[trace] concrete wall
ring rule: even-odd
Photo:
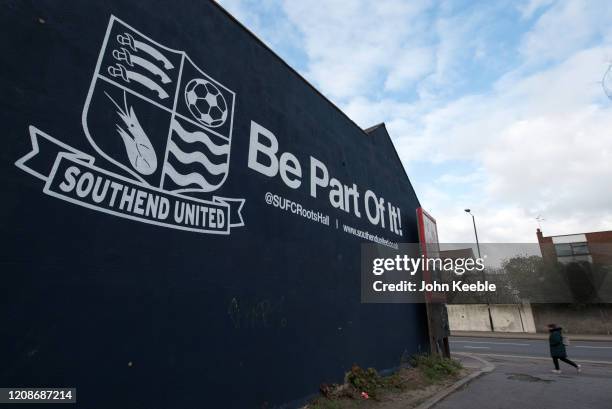
[[[490,308],[493,327],[496,332],[523,332],[532,333],[536,332],[535,322],[533,316],[532,310],[529,304],[518,305],[510,304],[503,304],[499,305],[491,305]],[[451,331],[491,331],[489,313],[485,304],[474,304],[472,305],[448,305],[449,324]]]
[[[535,324],[535,321],[531,304],[527,303],[524,303],[520,305],[521,316],[523,324],[524,332],[533,333],[537,332],[537,328]]]
[[[612,304],[589,304],[583,305],[561,304],[533,304],[533,314],[536,327],[538,332],[545,332],[545,326],[550,323],[554,323],[563,327],[566,333],[583,334],[612,334]]]
[[[490,322],[487,310],[487,306],[483,304],[474,304],[472,305],[447,305],[450,330],[453,331],[491,331]]]
[[[530,304],[524,305],[491,305],[491,314],[493,322],[493,327],[496,332],[518,332],[535,333],[536,331],[534,320]]]
[[[545,326],[550,323],[554,323],[563,327],[566,333],[581,334],[612,334],[612,304],[587,304],[583,305],[573,304],[523,304],[519,305],[501,304],[499,305],[491,305],[491,316],[495,332],[521,332],[526,333],[545,332]],[[491,331],[489,316],[486,304],[472,304],[470,305],[447,305],[450,331]]]

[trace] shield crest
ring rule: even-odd
[[[84,133],[98,154],[124,171],[140,183],[179,193],[216,191],[224,182],[228,175],[235,99],[235,93],[208,75],[195,64],[185,52],[165,47],[113,16],[109,22],[83,111],[82,122]]]

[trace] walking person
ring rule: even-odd
[[[581,373],[581,366],[567,358],[567,354],[565,346],[564,338],[562,334],[562,328],[554,324],[548,324],[550,352],[555,368],[552,372],[557,374],[561,373],[559,365],[559,360],[560,360],[576,368],[577,373]]]

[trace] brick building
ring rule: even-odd
[[[612,265],[612,231],[605,231],[553,236],[545,236],[539,228],[536,233],[543,259],[553,262],[557,261],[566,265],[565,276],[573,297],[573,301],[565,303],[550,303],[532,304],[534,321],[538,330],[542,330],[547,323],[557,323],[563,326],[566,333],[605,334],[612,334],[612,281],[610,277],[610,265]],[[584,265],[584,260],[590,264]]]
[[[605,231],[553,236],[544,236],[541,230],[537,228],[537,236],[543,258],[551,261],[555,260],[565,264],[575,261],[587,261],[591,263],[596,263],[607,264],[612,263],[612,231]]]

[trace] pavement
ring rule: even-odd
[[[462,363],[463,367],[471,370],[470,373],[459,380],[452,385],[440,391],[423,402],[414,409],[430,409],[449,395],[483,375],[494,370],[495,366],[488,361],[484,359],[474,355],[459,353],[455,353],[454,358],[458,360]]]
[[[612,409],[612,342],[573,342],[568,348],[570,358],[582,364],[582,373],[578,374],[575,369],[561,362],[562,374],[551,374],[552,362],[548,354],[547,343],[543,340],[531,340],[525,339],[452,337],[450,342],[452,355],[463,361],[465,365],[479,365],[473,361],[466,361],[466,356],[479,357],[496,366],[493,370],[474,379],[433,405],[434,409],[560,409]]]

